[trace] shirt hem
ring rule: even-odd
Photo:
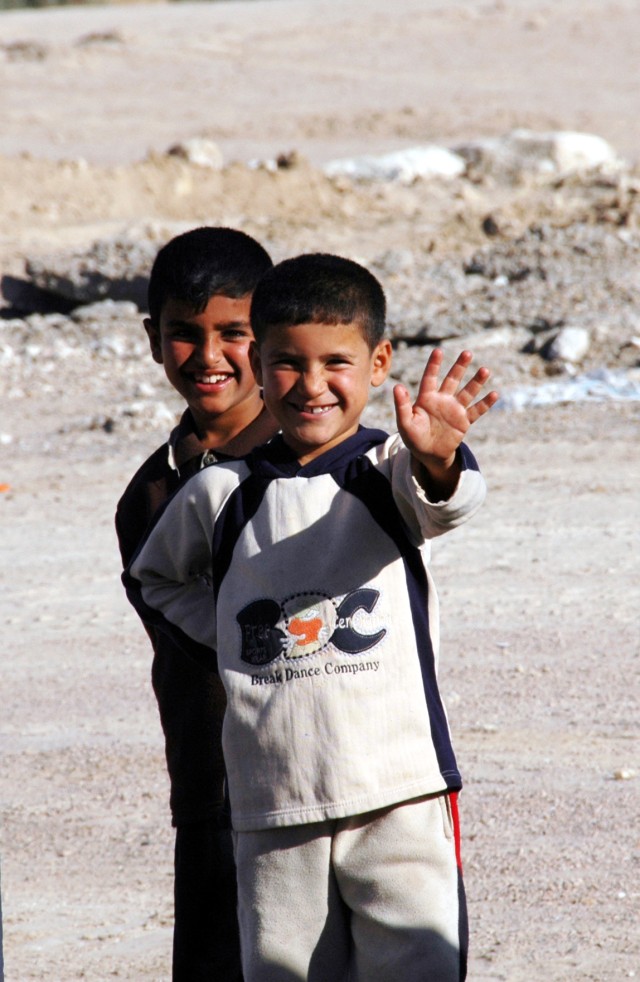
[[[377,810],[427,795],[460,790],[462,785],[461,776],[456,772],[447,772],[435,785],[432,779],[413,782],[383,793],[364,795],[336,802],[275,810],[266,813],[234,815],[232,810],[232,828],[238,832],[258,831],[264,829],[311,824],[317,822],[340,819]]]

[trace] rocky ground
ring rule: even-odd
[[[486,506],[475,521],[437,544],[433,566],[443,606],[442,683],[466,784],[462,805],[472,936],[470,979],[509,982],[623,979],[640,974],[638,863],[638,580],[640,337],[640,174],[635,143],[638,14],[634,4],[565,4],[559,11],[540,2],[438,5],[401,0],[405,24],[375,0],[343,6],[254,2],[0,14],[0,102],[0,264],[0,507],[2,518],[0,618],[3,628],[0,806],[6,982],[169,978],[172,844],[161,736],[150,688],[148,643],[121,593],[112,515],[119,494],[136,466],[164,437],[180,405],[148,354],[141,324],[146,276],[155,250],[175,232],[204,223],[237,225],[260,239],[277,259],[309,249],[338,252],[367,263],[386,286],[396,377],[415,387],[431,344],[441,343],[450,359],[464,345],[492,369],[503,400],[475,429],[471,439],[491,488]],[[464,161],[455,177],[398,175],[372,180],[327,171],[327,161],[435,142]],[[218,127],[202,122],[201,57],[228,82]],[[569,159],[559,134],[578,130],[598,133],[611,151],[599,162]],[[191,108],[179,121],[157,109],[162,77],[180,69],[173,92]],[[285,54],[300,92],[277,91],[290,115],[269,113]],[[372,402],[369,421],[392,426],[389,385]],[[338,28],[353,72],[327,73]],[[185,41],[176,66],[162,59],[169,30]],[[191,136],[217,143],[206,163],[194,163]],[[580,74],[585,63],[600,72],[601,86]],[[425,99],[406,90],[411,68]],[[450,59],[421,60],[430,44]],[[546,52],[546,73],[530,53]]]

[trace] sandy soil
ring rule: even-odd
[[[595,214],[587,190],[497,186],[335,187],[311,165],[272,174],[234,164],[217,174],[161,157],[169,143],[197,134],[213,137],[230,163],[298,149],[314,165],[347,153],[383,152],[433,140],[443,145],[522,127],[583,130],[605,136],[629,162],[638,161],[640,9],[635,2],[462,2],[355,0],[349,3],[258,1],[247,3],[114,6],[0,14],[0,272],[20,274],[27,258],[126,229],[165,239],[182,223],[236,223],[266,242],[276,258],[314,247],[370,259],[407,244],[439,258],[466,256],[483,243],[479,219],[493,211],[514,234],[534,222]],[[470,979],[485,982],[606,981],[640,976],[638,646],[638,405],[612,402],[493,412],[478,425],[471,440],[491,486],[487,505],[472,524],[437,543],[434,565],[443,607],[442,683],[466,785],[461,804],[472,936]],[[1,552],[0,622],[3,628],[0,804],[6,982],[125,979],[152,982],[170,978],[172,843],[161,733],[150,687],[148,644],[122,593],[112,518],[116,500],[135,467],[164,437],[166,421],[108,430],[91,420],[112,416],[144,385],[175,410],[176,402],[137,338],[128,357],[93,362],[82,354],[50,360],[40,352],[4,378],[0,416]],[[481,353],[501,388],[533,377],[524,356],[495,344]]]

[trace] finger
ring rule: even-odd
[[[411,421],[413,409],[409,392],[403,385],[399,384],[393,387],[393,392],[396,415],[399,428],[407,427]]]
[[[438,378],[444,356],[442,350],[438,348],[434,348],[430,354],[423,372],[418,391],[417,402],[428,393],[437,390],[438,386]]]
[[[445,376],[440,387],[440,391],[446,394],[455,394],[457,391],[464,377],[466,371],[473,358],[472,352],[465,350],[460,353],[451,367]]]
[[[480,392],[490,377],[491,373],[486,367],[480,367],[475,374],[458,393],[457,397],[460,403],[464,406],[469,406]]]
[[[467,408],[467,417],[470,423],[474,423],[479,418],[485,414],[491,407],[497,403],[500,397],[498,392],[493,390],[477,402]]]

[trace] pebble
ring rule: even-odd
[[[619,768],[613,772],[613,779],[620,781],[624,781],[633,779],[636,775],[636,773],[633,769],[627,768]]]
[[[201,167],[221,171],[225,162],[221,149],[214,141],[204,138],[195,137],[174,144],[168,148],[167,155],[176,157]]]

